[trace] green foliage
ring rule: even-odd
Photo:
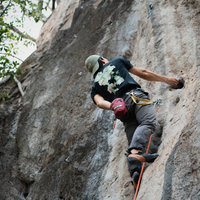
[[[34,3],[30,0],[0,0],[0,78],[7,76],[9,74],[13,75],[21,72],[17,68],[22,61],[17,56],[18,52],[18,48],[16,48],[16,44],[21,40],[25,46],[34,45],[36,41],[27,34],[27,33],[19,31],[19,27],[24,27],[24,21],[25,17],[33,18],[36,23],[43,18],[41,7]],[[45,10],[50,2],[49,1],[45,3]],[[7,20],[11,18],[13,20]]]
[[[2,100],[5,101],[5,99],[10,97],[9,94],[5,93],[6,94],[3,94]]]

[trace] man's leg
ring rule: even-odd
[[[127,137],[129,147],[130,145],[131,144],[134,133],[138,125],[136,119],[134,120],[132,119],[131,121],[125,123],[124,122],[126,135]],[[141,164],[137,165],[133,164],[130,164],[128,161],[128,169],[130,173],[131,178],[136,170],[137,171],[139,172],[140,170]]]
[[[128,142],[128,146],[130,147],[134,133],[136,129],[138,126],[138,122],[137,122],[135,109],[136,105],[133,101],[130,95],[126,95],[124,101],[125,99],[126,106],[128,110],[127,116],[126,117],[123,121],[123,122],[125,129],[126,135]],[[141,164],[130,164],[128,161],[128,169],[130,173],[130,176],[133,177],[134,172],[139,169],[140,169]],[[126,151],[129,153],[131,153],[128,150]]]
[[[130,145],[131,144],[132,138],[136,129],[138,125],[137,121],[134,114],[132,114],[129,119],[129,120],[124,123],[125,127],[126,137],[127,135],[128,145]],[[128,162],[127,162],[128,164],[128,169],[130,174],[130,178],[131,177],[133,181],[133,185],[136,191],[138,180],[140,175],[141,167],[141,162],[139,165],[131,164]],[[128,159],[126,160],[128,161]]]
[[[128,158],[129,163],[132,164],[139,164],[142,162],[152,162],[157,158],[158,154],[151,154],[151,155],[140,152],[139,151],[143,149],[146,145],[148,141],[150,136],[155,129],[156,127],[156,114],[155,109],[153,105],[149,105],[141,106],[136,105],[136,110],[135,108],[136,113],[135,114],[138,125],[135,131],[128,149],[130,154]]]

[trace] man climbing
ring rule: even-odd
[[[94,79],[94,83],[91,92],[91,97],[96,105],[100,108],[107,110],[113,110],[116,117],[123,122],[128,142],[128,166],[130,175],[133,179],[134,187],[136,187],[140,171],[140,167],[143,162],[153,162],[158,157],[158,153],[150,154],[144,154],[142,151],[148,141],[150,136],[156,127],[156,115],[154,107],[151,103],[147,92],[145,92],[129,73],[130,73],[148,81],[164,82],[169,85],[174,86],[178,85],[179,80],[175,78],[159,75],[148,70],[134,67],[129,61],[123,58],[115,58],[109,62],[106,58],[101,57],[97,55],[91,55],[86,59],[85,64],[88,71],[92,73]],[[137,105],[144,101],[149,103],[144,103],[147,105]],[[136,96],[136,100],[132,99]]]

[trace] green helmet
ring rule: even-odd
[[[99,60],[100,56],[97,55],[92,55],[88,57],[85,62],[85,65],[87,69],[91,74],[92,72],[93,77],[95,73],[99,68],[98,58]]]

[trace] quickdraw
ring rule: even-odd
[[[153,4],[149,4],[149,11],[147,19],[151,16],[151,11],[153,7]]]
[[[154,102],[154,105],[157,113],[158,106],[161,104],[162,99],[156,99],[158,100]]]

